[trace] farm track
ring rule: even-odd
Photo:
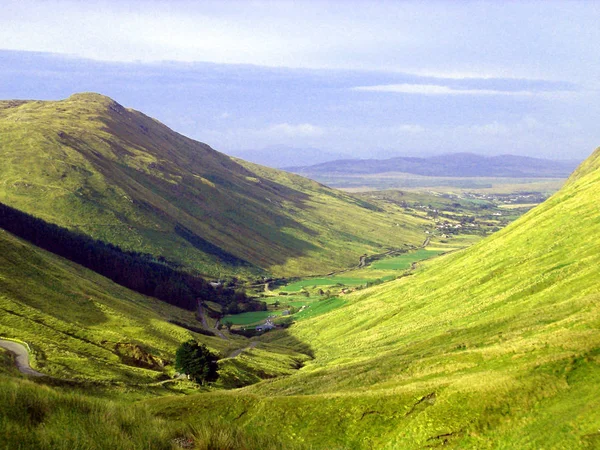
[[[32,369],[29,363],[29,353],[27,348],[23,345],[19,343],[13,341],[5,340],[0,340],[0,346],[15,355],[15,361],[17,369],[22,373],[29,376],[38,377],[45,377],[48,376],[33,369]]]
[[[238,349],[232,352],[228,357],[229,358],[234,358],[240,355],[243,351],[248,350],[249,350],[256,347],[258,344],[258,342],[256,341],[252,341],[249,346],[244,348]]]
[[[217,327],[219,323],[218,319],[217,321],[214,328],[211,328],[208,324],[205,314],[203,306],[199,306],[199,313],[202,325],[206,330],[210,330],[212,331],[221,338],[225,340],[228,340],[227,335],[226,337],[224,333],[222,333]]]

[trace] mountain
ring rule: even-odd
[[[309,347],[315,357],[293,376],[266,381],[243,389],[234,396],[220,393],[177,399],[163,398],[147,402],[156,413],[181,416],[193,423],[203,423],[216,408],[224,420],[234,421],[243,429],[255,429],[258,422],[267,431],[277,427],[290,444],[299,443],[314,448],[419,448],[445,446],[453,448],[598,448],[600,444],[600,397],[596,394],[600,379],[600,208],[600,148],[577,169],[560,191],[507,227],[467,249],[424,263],[413,275],[346,296],[346,304],[322,316],[299,322],[287,330],[270,333],[267,341],[296,348]]]
[[[341,159],[347,156],[339,153],[329,152],[313,148],[298,148],[283,146],[272,146],[260,149],[252,149],[232,150],[227,152],[229,155],[254,163],[274,168],[281,168],[293,166],[305,166],[323,163]]]
[[[182,136],[155,120],[99,94],[82,93],[61,101],[0,101],[0,202],[53,223],[129,250],[163,257],[172,263],[215,277],[222,275],[254,276],[259,274],[292,275],[322,273],[356,264],[363,253],[379,253],[385,248],[419,244],[423,239],[421,221],[395,213],[384,212],[377,206],[302,178],[236,161],[204,144]]]
[[[490,157],[467,153],[454,153],[456,154],[438,155],[425,158],[413,157],[398,157],[387,159],[345,159],[327,162],[310,166],[294,167],[290,164],[286,170],[307,176],[316,178],[322,174],[373,174],[391,172],[399,172],[427,176],[462,177],[531,177],[566,178],[575,168],[579,162],[571,161],[558,161],[511,155],[503,155]]]

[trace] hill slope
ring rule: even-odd
[[[226,388],[245,385],[265,378],[293,372],[299,363],[308,358],[305,354],[263,344],[252,352],[234,360],[228,357],[235,349],[246,349],[250,345],[246,338],[228,334],[225,338],[194,332],[203,327],[193,312],[175,307],[154,298],[138,294],[74,263],[32,245],[0,229],[0,337],[26,341],[32,349],[35,368],[46,374],[59,379],[99,382],[109,385],[123,384],[138,386],[169,378],[175,370],[173,364],[177,347],[183,342],[193,338],[203,343],[223,358],[219,363],[221,376],[217,386]],[[161,387],[162,396],[168,391]]]
[[[347,297],[347,305],[314,319],[302,321],[284,333],[272,334],[267,338],[294,345],[291,339],[311,345],[315,359],[293,376],[260,383],[236,393],[201,395],[176,404],[167,398],[151,402],[156,411],[168,416],[178,414],[202,421],[212,406],[220,405],[223,417],[233,419],[244,414],[239,426],[251,428],[259,422],[266,430],[282,422],[287,439],[321,448],[419,448],[446,445],[459,448],[597,448],[600,444],[600,400],[596,393],[600,377],[600,272],[600,212],[597,201],[600,195],[600,148],[579,168],[560,192],[500,232],[464,251],[442,257],[418,270],[414,275]],[[201,403],[206,410],[194,409]]]
[[[566,178],[575,168],[578,164],[573,161],[555,161],[529,157],[510,155],[502,155],[489,157],[467,153],[454,153],[456,154],[438,155],[426,158],[412,157],[397,157],[383,160],[373,159],[358,160],[352,159],[332,161],[305,167],[292,167],[287,170],[317,179],[319,175],[340,173],[347,174],[371,174],[391,172],[399,172],[427,176],[456,177],[527,177]]]
[[[0,101],[0,201],[50,222],[86,233],[97,239],[117,244],[127,249],[159,255],[215,276],[221,273],[259,273],[266,270],[282,276],[324,272],[356,263],[361,254],[379,252],[381,248],[419,243],[423,238],[416,221],[398,214],[385,214],[372,205],[350,196],[298,178],[275,181],[259,174],[259,166],[244,166],[206,145],[180,135],[142,113],[125,108],[109,98],[96,94],[76,94],[65,100],[54,102],[28,101]],[[345,215],[351,215],[356,222],[349,226]]]

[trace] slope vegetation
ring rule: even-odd
[[[173,365],[176,348],[183,342],[193,338],[202,342],[223,358],[220,364],[222,377],[218,384],[221,387],[241,386],[258,381],[263,378],[292,373],[298,364],[308,358],[305,354],[267,345],[263,345],[237,359],[226,359],[236,349],[249,346],[245,338],[233,335],[223,338],[193,332],[202,328],[194,313],[129,290],[91,271],[21,240],[0,229],[0,337],[16,339],[27,342],[31,348],[34,368],[56,379],[99,383],[136,385],[152,383],[170,378],[175,371]]]
[[[303,179],[264,171],[258,166],[241,164],[201,143],[187,138],[139,112],[125,108],[109,98],[96,94],[76,94],[65,100],[54,102],[28,101],[0,101],[0,201],[50,222],[84,233],[126,249],[160,256],[215,276],[224,273],[255,274],[267,271],[281,276],[323,272],[355,264],[362,253],[378,253],[381,248],[420,243],[422,237],[418,229],[419,221],[396,214],[385,213],[371,204]]]
[[[250,429],[259,424],[266,430],[276,426],[289,441],[319,448],[418,448],[442,446],[481,448],[597,448],[600,444],[600,399],[596,393],[600,377],[600,296],[598,292],[600,255],[600,148],[578,169],[561,191],[508,227],[467,250],[445,256],[421,267],[414,275],[346,297],[346,305],[327,314],[295,324],[285,333],[267,335],[269,339],[292,346],[299,342],[311,345],[315,358],[292,377],[265,381],[236,393],[217,393],[189,397],[185,402],[162,399],[151,402],[153,409],[166,417],[181,415],[192,421],[203,421],[211,408],[221,404],[224,417]]]

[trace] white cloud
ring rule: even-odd
[[[489,89],[456,89],[448,86],[428,84],[410,84],[404,83],[402,84],[395,84],[353,87],[352,90],[358,91],[377,92],[385,92],[411,94],[430,95],[472,95],[495,96],[535,96],[537,92],[524,90],[516,91],[508,91]],[[541,95],[546,92],[540,92]]]
[[[322,136],[324,133],[324,129],[320,127],[307,123],[297,124],[281,123],[272,126],[265,130],[266,134],[278,136],[295,137],[313,137]]]

